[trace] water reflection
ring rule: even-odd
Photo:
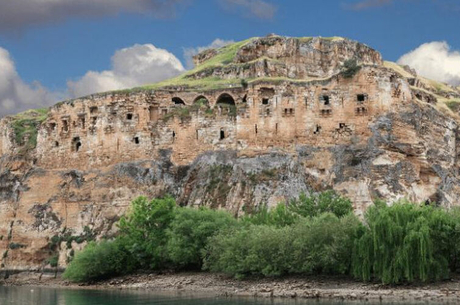
[[[156,304],[160,305],[164,304],[171,305],[270,305],[337,305],[345,305],[347,303],[326,301],[319,302],[315,300],[304,300],[286,299],[288,300],[272,299],[234,298],[218,298],[211,296],[200,295],[200,296],[183,293],[170,294],[154,292],[124,291],[54,289],[48,288],[26,287],[0,287],[0,305],[34,305],[38,304],[43,305],[145,305]],[[365,304],[370,305],[373,303],[366,303]],[[358,303],[348,303],[351,304],[360,304]]]

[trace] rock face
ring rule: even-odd
[[[302,192],[314,192],[332,188],[352,199],[356,213],[362,214],[375,198],[392,202],[404,198],[419,202],[427,201],[448,207],[459,203],[459,137],[457,116],[443,102],[447,95],[460,96],[458,91],[441,92],[402,68],[383,63],[379,53],[364,45],[344,39],[271,37],[248,40],[223,49],[206,51],[194,59],[200,65],[180,80],[194,80],[244,78],[240,85],[223,86],[210,89],[179,85],[159,89],[108,93],[60,103],[43,113],[30,112],[19,117],[8,117],[0,120],[0,250],[1,270],[38,268],[46,266],[50,258],[57,259],[59,266],[65,267],[69,257],[89,240],[115,234],[117,222],[133,198],[142,195],[150,197],[173,194],[181,205],[223,208],[237,215],[252,211],[262,204],[274,205],[298,196]],[[362,68],[348,79],[340,72],[346,60],[355,60]],[[232,50],[231,56],[222,52]]]

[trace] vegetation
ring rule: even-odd
[[[366,281],[376,279],[386,283],[395,283],[444,279],[449,276],[449,271],[456,271],[458,267],[460,227],[458,210],[449,211],[429,206],[420,206],[409,203],[398,203],[390,207],[383,203],[376,203],[376,205],[368,210],[366,217],[367,227],[362,236],[356,240],[356,247],[354,255],[353,270],[354,276]]]
[[[184,208],[177,209],[175,217],[167,231],[168,242],[167,243],[167,251],[172,264],[177,268],[182,269],[201,269],[203,252],[207,244],[209,238],[221,231],[222,229],[226,229],[236,227],[237,223],[236,219],[227,212],[210,210],[205,208],[199,209],[193,209]]]
[[[343,66],[342,69],[341,74],[346,78],[353,78],[361,69],[361,65],[360,67],[355,59],[351,59],[346,61],[345,61]]]
[[[34,149],[37,144],[37,136],[39,127],[47,117],[48,111],[47,107],[41,109],[29,110],[25,112],[20,113],[12,117],[11,125],[13,129],[15,138],[15,142],[20,145],[23,145],[25,150]]]
[[[131,265],[132,259],[128,257],[129,253],[123,245],[122,239],[118,239],[113,241],[90,242],[87,246],[84,251],[78,252],[73,260],[65,271],[64,277],[76,282],[86,282],[97,279],[103,279],[122,274],[128,273],[134,270],[133,265]]]
[[[350,255],[352,251],[354,238],[359,230],[361,225],[358,219],[351,214],[341,219],[330,213],[325,213],[320,216],[300,220],[286,226],[258,225],[243,226],[231,231],[215,235],[209,242],[205,262],[205,269],[217,272],[223,272],[240,278],[249,275],[277,276],[291,274],[345,274],[350,270],[351,262]]]
[[[253,214],[237,219],[225,211],[177,207],[172,197],[150,200],[142,196],[133,201],[129,214],[119,222],[120,235],[112,241],[91,242],[86,249],[76,254],[64,275],[67,279],[78,282],[91,281],[141,270],[205,270],[213,272],[221,272],[240,278],[253,275],[270,277],[295,274],[302,275],[318,274],[347,275],[365,281],[380,281],[384,283],[397,283],[445,279],[460,268],[460,210],[449,211],[435,207],[402,202],[388,206],[380,201],[368,210],[362,223],[353,213],[350,201],[329,191],[309,196],[303,194],[288,204],[281,204],[270,210],[263,205]]]
[[[455,113],[458,113],[460,110],[460,100],[449,100],[445,102],[446,106]]]
[[[310,196],[306,196],[305,194],[301,194],[298,199],[291,201],[290,205],[290,209],[294,212],[303,217],[315,216],[319,216],[321,214],[329,212],[335,214],[338,218],[346,215],[352,213],[353,210],[351,201],[348,199],[340,196],[333,191],[325,191],[325,192],[314,194]]]

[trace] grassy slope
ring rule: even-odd
[[[246,40],[234,43],[218,49],[218,54],[191,70],[177,77],[154,84],[144,86],[137,89],[160,89],[169,87],[180,86],[203,90],[220,89],[230,87],[241,87],[241,80],[235,79],[221,79],[216,77],[212,77],[200,79],[191,78],[190,76],[205,70],[220,67],[231,65],[239,65],[233,62],[239,49],[248,43],[258,38],[254,37]],[[276,60],[266,57],[262,57],[250,62],[243,64],[249,64],[263,60],[269,60],[276,63]],[[342,40],[345,38],[339,37],[324,37],[320,39],[335,41]],[[313,37],[302,37],[298,39],[302,42],[307,42],[313,39]],[[273,78],[274,81],[279,81],[283,80],[296,81],[288,78]],[[245,79],[249,83],[260,80],[258,79]],[[268,81],[273,80],[268,78],[264,78],[263,81]],[[297,81],[304,82],[309,80],[299,80]]]
[[[460,94],[460,88],[452,88],[446,84],[429,79],[419,76],[416,77],[427,87],[432,89],[429,91],[422,88],[415,88],[413,89],[424,91],[429,94],[433,95],[438,99],[438,103],[437,108],[444,113],[446,113],[457,117],[460,110],[460,99],[449,99],[439,94],[444,93],[456,93]],[[385,61],[384,66],[391,69],[395,71],[402,76],[406,78],[413,78],[414,76],[407,72],[403,67],[398,64],[393,62]]]
[[[23,145],[24,149],[32,149],[36,147],[37,143],[37,139],[38,127],[44,122],[47,117],[49,109],[47,108],[42,108],[40,109],[35,109],[26,111],[12,116],[11,125],[13,129],[15,142],[20,145]],[[24,141],[26,135],[28,139],[25,143]]]

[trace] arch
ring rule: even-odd
[[[209,102],[208,98],[203,95],[200,95],[196,97],[193,102],[194,104],[198,103],[202,104],[209,105]]]
[[[218,97],[216,105],[223,105],[236,106],[235,100],[231,95],[227,93],[223,93]]]
[[[172,102],[176,105],[185,105],[185,103],[181,98],[177,97],[173,97],[172,100]]]

